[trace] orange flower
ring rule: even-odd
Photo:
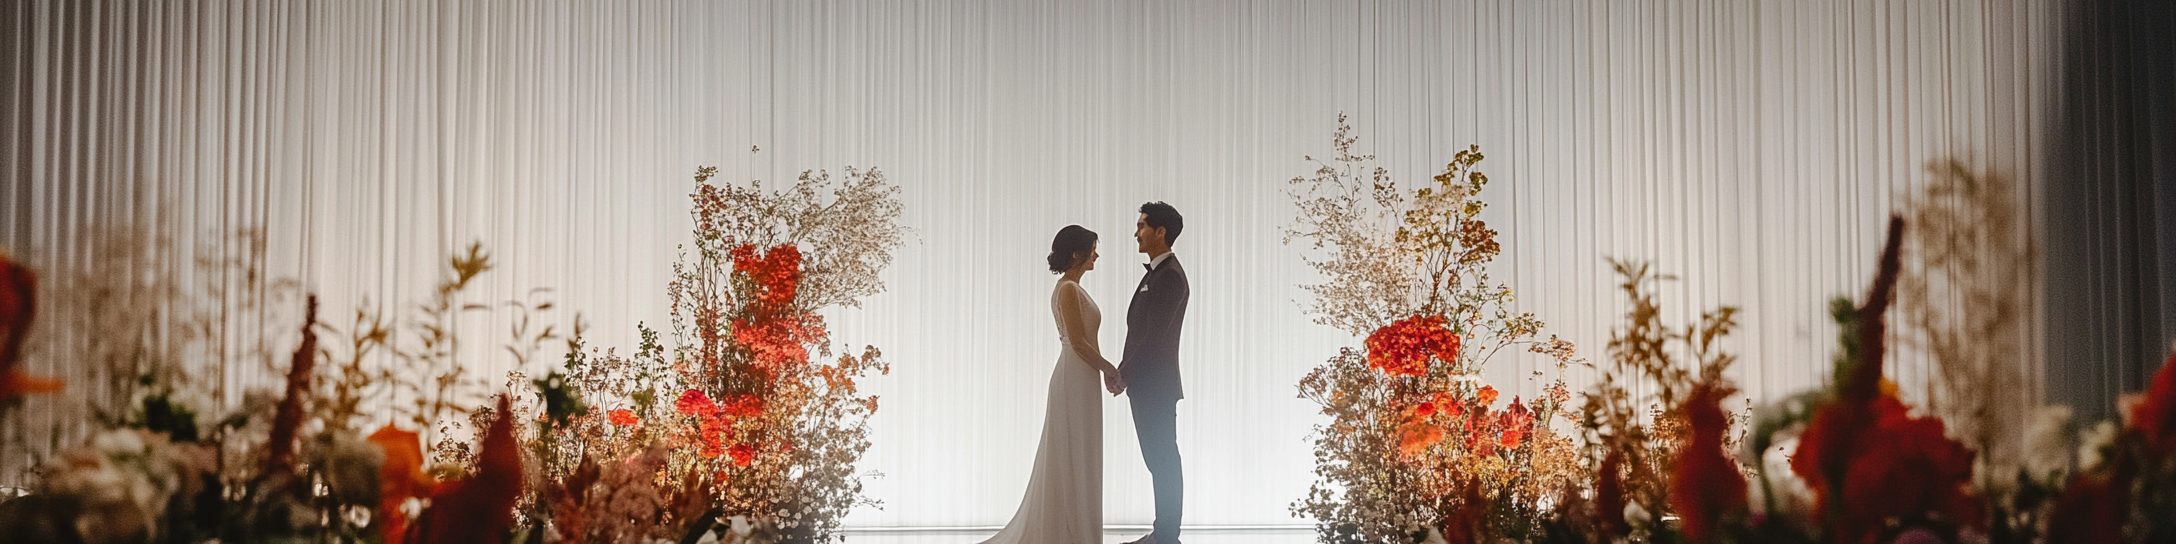
[[[1534,422],[1534,415],[1515,397],[1509,407],[1500,417],[1500,424],[1502,435],[1499,442],[1504,449],[1515,449],[1519,447],[1530,432]]]
[[[1439,426],[1426,424],[1421,422],[1412,422],[1400,426],[1400,454],[1407,458],[1417,457],[1424,453],[1426,449],[1440,442],[1444,437],[1443,429]]]
[[[1365,341],[1368,360],[1371,366],[1391,375],[1414,376],[1425,374],[1430,359],[1449,361],[1455,360],[1461,339],[1447,327],[1447,320],[1441,315],[1424,316],[1415,315],[1374,331]]]
[[[1477,392],[1476,397],[1478,405],[1485,408],[1493,405],[1493,402],[1499,397],[1499,393],[1491,386],[1484,386]]]
[[[637,424],[638,420],[634,414],[629,410],[625,409],[616,409],[609,412],[609,419],[611,424],[618,426],[628,426]]]
[[[1435,401],[1425,401],[1414,407],[1407,410],[1404,420],[1397,428],[1400,444],[1399,450],[1402,457],[1409,459],[1425,453],[1426,449],[1440,442],[1444,437],[1443,427],[1433,422],[1430,418],[1438,412]]]
[[[727,451],[737,466],[745,467],[751,464],[754,459],[756,452],[753,446],[745,443],[737,443]]]
[[[763,399],[754,395],[743,394],[738,396],[724,409],[724,413],[735,417],[746,418],[758,417],[762,415],[764,407]]]
[[[718,458],[725,453],[722,441],[733,432],[732,422],[726,418],[723,410],[700,390],[687,390],[676,403],[676,410],[681,414],[696,417],[698,422],[698,437],[702,446],[701,455],[706,458]]]
[[[379,519],[376,526],[387,544],[399,544],[405,540],[408,521],[399,506],[409,498],[427,498],[431,496],[436,481],[422,470],[423,458],[417,433],[402,430],[392,425],[386,425],[369,436],[368,440],[384,452],[385,460],[381,467],[381,485]]]

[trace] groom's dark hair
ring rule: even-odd
[[[1146,224],[1153,228],[1165,228],[1164,241],[1167,245],[1173,245],[1183,229],[1183,217],[1173,206],[1160,201],[1143,203],[1138,212],[1144,214]]]

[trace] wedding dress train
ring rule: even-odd
[[[1084,338],[1091,343],[1100,324],[1100,310],[1077,283],[1065,281],[1054,290],[1051,301],[1063,348],[1050,378],[1044,425],[1025,496],[1010,523],[983,544],[1096,544],[1101,541],[1102,485],[1102,438],[1101,373],[1073,350],[1066,324],[1064,297],[1073,297]]]

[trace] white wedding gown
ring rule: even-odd
[[[1080,319],[1075,324],[1084,340],[1092,345],[1100,323],[1100,310],[1079,285],[1066,280],[1053,291],[1051,303],[1063,348],[1050,379],[1044,426],[1025,496],[1010,523],[983,544],[1096,544],[1101,541],[1102,485],[1102,374],[1073,349],[1065,317],[1066,297],[1071,297]]]

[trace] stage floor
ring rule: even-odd
[[[842,531],[845,544],[974,544],[996,533],[998,527],[987,528],[889,529],[849,529]],[[1304,527],[1284,528],[1201,528],[1183,530],[1181,537],[1183,544],[1310,544],[1314,542],[1314,530]],[[1133,540],[1146,533],[1147,527],[1114,526],[1106,529],[1103,544],[1119,544]]]

